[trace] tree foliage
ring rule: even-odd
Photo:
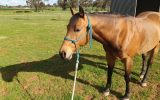
[[[84,7],[95,7],[105,9],[107,5],[109,5],[111,0],[63,0],[58,0],[57,4],[58,2],[58,6],[62,7],[63,10],[65,10],[67,6],[71,6],[73,8],[77,8],[78,6],[78,1],[79,1],[79,4]]]
[[[72,8],[76,8],[78,5],[78,0],[69,0],[70,2],[70,4]]]
[[[93,7],[97,7],[100,8],[105,9],[107,5],[110,5],[111,0],[95,0],[93,3]]]
[[[93,0],[81,0],[79,1],[81,6],[88,7],[92,6]]]
[[[41,0],[26,0],[27,5],[32,8],[35,8],[35,11],[38,12],[41,7],[42,9],[45,5],[44,2]],[[49,0],[45,0],[43,1],[48,1]]]
[[[78,0],[58,0],[58,6],[62,7],[63,8],[67,8],[65,7],[69,6],[73,8],[77,8],[78,6]],[[92,6],[92,4],[93,0],[79,0],[79,4],[82,6],[86,7],[87,6]]]
[[[58,0],[57,2],[59,7],[60,6],[63,10],[67,10],[66,9],[69,4],[67,3],[70,3],[66,0]]]

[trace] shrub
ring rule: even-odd
[[[23,11],[19,10],[17,11],[15,12],[17,13],[23,13]]]

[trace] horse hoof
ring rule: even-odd
[[[104,94],[104,96],[109,96],[110,92],[108,91],[106,91],[102,94]]]
[[[146,87],[147,85],[147,83],[141,83],[142,88],[143,87]]]
[[[144,77],[143,73],[141,76],[140,74],[140,79],[143,79]]]

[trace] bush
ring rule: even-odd
[[[21,10],[17,10],[16,13],[31,13],[33,11],[27,10],[23,10],[25,11]]]
[[[31,13],[31,11],[27,10],[25,10],[24,13]]]
[[[23,13],[23,11],[19,10],[17,11],[15,12],[17,13]]]

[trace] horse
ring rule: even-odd
[[[131,77],[131,72],[133,61],[134,56],[142,54],[142,58],[144,58],[144,63],[142,69],[142,75],[144,75],[142,80],[141,81],[142,87],[146,82],[148,71],[153,62],[153,59],[160,42],[160,14],[155,12],[146,12],[141,14],[136,17],[115,15],[113,14],[85,14],[84,10],[80,5],[79,7],[79,12],[77,13],[73,13],[75,12],[71,9],[72,16],[67,27],[67,33],[61,47],[59,51],[60,56],[65,59],[67,60],[71,60],[72,59],[72,55],[82,46],[86,45],[92,38],[101,43],[106,53],[106,58],[108,67],[107,80],[107,81],[104,93],[105,96],[108,96],[110,92],[112,81],[112,75],[116,60],[120,60],[124,65],[125,74],[124,77],[126,85],[125,86],[125,93],[122,99],[124,100],[128,100],[130,95],[130,85],[129,85]],[[92,30],[92,35],[88,34],[88,30]],[[150,57],[149,58],[147,62],[147,66],[146,63],[146,57]],[[146,66],[148,70],[144,70]]]

